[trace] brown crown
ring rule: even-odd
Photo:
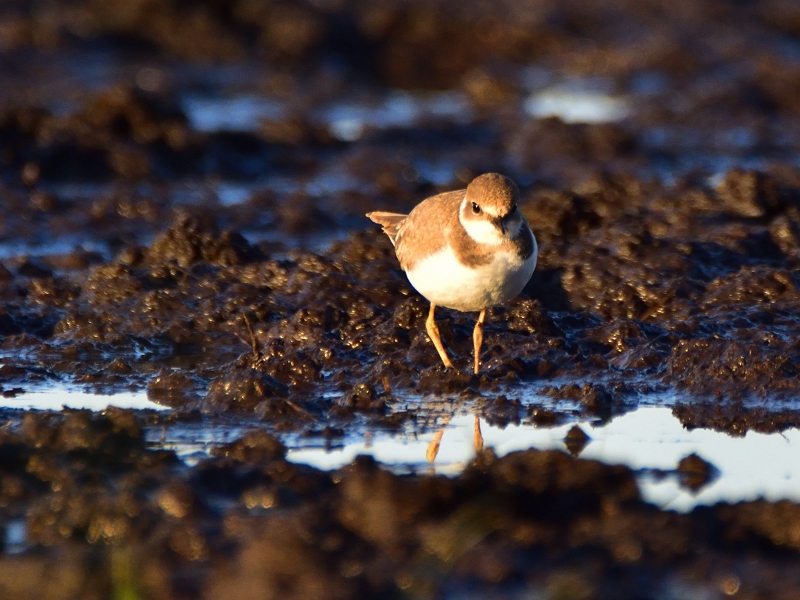
[[[498,173],[487,173],[477,177],[467,186],[467,201],[476,203],[483,208],[493,208],[500,217],[509,213],[518,200],[519,192],[517,185],[510,179]]]

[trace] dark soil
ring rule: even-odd
[[[524,401],[531,389],[601,420],[630,409],[643,394],[668,390],[681,396],[674,412],[687,427],[776,432],[800,425],[800,163],[800,13],[793,2],[475,2],[425,1],[191,2],[6,0],[0,9],[0,387],[4,397],[47,386],[113,391],[146,388],[151,399],[174,409],[168,416],[125,412],[10,413],[0,432],[0,524],[26,523],[26,550],[0,556],[0,595],[15,598],[355,598],[420,597],[671,598],[685,595],[783,599],[799,594],[797,505],[766,502],[699,508],[687,516],[660,511],[641,502],[631,471],[554,453],[530,451],[496,459],[486,452],[457,479],[392,475],[364,458],[334,474],[285,462],[281,443],[263,430],[337,436],[350,425],[394,429],[426,417],[404,403],[409,394],[439,394],[469,402],[490,422],[553,424],[566,415]],[[423,329],[428,305],[409,285],[386,238],[362,216],[372,209],[403,211],[438,191],[462,187],[478,173],[504,171],[521,185],[521,205],[541,245],[537,272],[521,297],[489,312],[480,376],[469,373],[474,316],[440,310],[439,329],[460,370],[445,372]],[[341,137],[323,115],[336,103],[385,98],[399,92],[447,91],[462,99],[460,110],[428,114],[410,123],[370,122],[352,140]],[[146,447],[142,427],[224,416],[260,428],[191,469],[170,452]],[[629,100],[629,116],[611,123],[569,123],[555,117],[533,119],[522,107],[532,91],[575,80]],[[186,98],[244,95],[273,99],[287,109],[244,130],[205,130],[192,121]],[[688,487],[713,479],[713,468],[697,456],[680,469]],[[245,188],[241,203],[224,202],[222,183]],[[578,455],[586,434],[577,429],[569,440]]]

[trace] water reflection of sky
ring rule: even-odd
[[[195,95],[190,95],[183,98],[182,106],[192,127],[201,132],[227,131],[256,131],[263,120],[275,120],[282,119],[286,112],[285,108],[280,102],[256,95],[247,94],[237,96],[220,98]]]
[[[418,94],[396,91],[382,96],[373,94],[360,98],[355,96],[336,100],[318,109],[309,112],[310,120],[326,126],[332,136],[342,141],[352,142],[358,140],[368,128],[384,129],[394,127],[411,127],[426,118],[441,118],[460,123],[468,122],[473,116],[473,111],[465,96],[457,92]],[[263,121],[284,119],[289,111],[289,107],[280,101],[252,94],[217,97],[192,94],[182,98],[182,106],[193,129],[204,132],[227,131],[257,131]]]
[[[444,119],[459,124],[469,123],[476,114],[464,94],[453,92],[433,94],[417,94],[395,91],[378,100],[371,98],[367,101],[356,98],[338,100],[314,112],[314,119],[327,127],[331,134],[339,140],[349,142],[358,140],[368,128],[382,129],[396,127],[410,128],[426,118]],[[557,86],[533,92],[523,103],[526,111],[532,118],[559,117],[566,122],[600,123],[618,121],[631,113],[630,99],[601,91],[581,89],[568,86]],[[204,132],[225,131],[257,131],[262,121],[284,119],[288,108],[278,101],[253,95],[243,95],[224,98],[193,96],[184,97],[183,106],[190,124],[195,130]]]
[[[577,423],[591,439],[580,454],[581,458],[594,459],[610,464],[624,464],[636,470],[674,470],[682,458],[694,452],[720,470],[720,475],[696,494],[680,487],[674,477],[660,478],[644,475],[638,480],[645,499],[660,506],[685,511],[698,504],[752,500],[758,498],[800,500],[800,430],[792,429],[780,434],[762,434],[750,432],[745,437],[735,437],[707,429],[686,430],[669,408],[647,406],[618,417],[603,426],[594,427],[588,422]],[[288,459],[330,470],[348,463],[358,454],[370,454],[380,462],[422,472],[426,470],[451,475],[459,473],[474,456],[473,433],[474,417],[462,416],[453,419],[446,427],[435,462],[431,466],[426,459],[427,449],[435,434],[431,432],[414,439],[378,436],[348,443],[344,447],[329,451],[321,448],[298,448],[290,451]],[[499,456],[527,448],[565,450],[564,438],[575,422],[552,428],[541,428],[530,425],[508,426],[503,429],[480,422],[485,447],[491,447]]]
[[[63,407],[74,409],[87,409],[95,411],[101,411],[111,406],[140,410],[144,409],[167,410],[167,408],[149,401],[145,392],[123,392],[112,395],[95,394],[77,391],[55,390],[30,392],[11,397],[0,397],[0,407],[6,408],[30,410],[59,410]]]
[[[629,100],[604,93],[598,92],[553,88],[534,93],[525,102],[524,106],[526,111],[530,116],[535,118],[558,117],[566,123],[603,123],[619,121],[629,115],[631,109]]]
[[[745,501],[762,497],[772,501],[784,499],[800,502],[800,429],[791,429],[779,434],[748,433],[740,438],[707,429],[687,430],[673,415],[670,407],[642,406],[601,426],[589,421],[574,421],[555,427],[538,427],[531,424],[512,425],[502,428],[480,421],[484,447],[491,447],[500,456],[528,448],[566,450],[564,439],[570,429],[577,424],[590,438],[579,456],[612,464],[624,464],[640,472],[638,480],[644,499],[662,507],[685,511],[699,504]],[[474,458],[474,416],[462,414],[454,417],[438,432],[396,434],[363,429],[350,432],[338,447],[326,447],[318,440],[297,435],[282,438],[289,447],[288,460],[330,470],[349,464],[357,455],[367,454],[396,471],[456,475]],[[151,445],[174,449],[188,463],[193,464],[207,456],[210,448],[236,439],[250,427],[247,423],[194,423],[170,425],[168,429],[149,432]],[[103,410],[110,405],[136,409],[164,409],[147,399],[146,392],[121,393],[112,396],[68,391],[42,391],[22,394],[14,398],[2,398],[1,407],[24,409],[57,410],[63,407]],[[673,471],[681,459],[695,452],[718,469],[720,475],[696,493],[679,486],[675,476],[656,477],[651,470]],[[438,453],[432,463],[428,462],[430,447],[438,433],[441,437]]]

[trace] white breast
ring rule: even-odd
[[[477,311],[506,302],[520,293],[529,280],[535,268],[537,254],[535,250],[528,259],[523,261],[515,253],[499,249],[493,261],[486,265],[474,268],[467,267],[460,262],[449,247],[420,261],[407,273],[409,280],[415,289],[433,304],[462,311]]]

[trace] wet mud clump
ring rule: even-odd
[[[679,475],[679,480],[682,485],[695,492],[709,484],[719,473],[715,467],[696,454],[693,453],[688,456],[683,458],[678,464],[677,471]]]

